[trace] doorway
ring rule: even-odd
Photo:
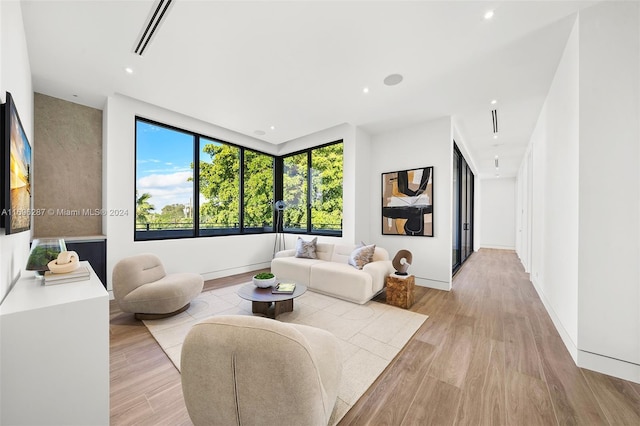
[[[474,175],[454,141],[453,166],[453,227],[452,250],[452,261],[453,269],[452,273],[456,272],[473,252],[473,235]]]

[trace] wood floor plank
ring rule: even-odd
[[[432,345],[416,340],[411,340],[405,347],[401,353],[377,380],[340,422],[341,425],[383,424],[396,425],[402,421],[421,383],[422,378],[426,375],[436,350]]]
[[[444,340],[435,356],[428,373],[432,377],[458,388],[462,388],[470,363],[472,355],[473,329],[472,327],[457,322],[449,328]],[[460,320],[456,314],[456,321]]]
[[[541,366],[537,349],[534,337],[528,318],[508,313],[505,313],[504,320],[505,352],[506,356],[505,360],[507,369],[514,370],[540,380],[543,378]]]
[[[515,370],[506,369],[506,404],[507,424],[515,425],[544,426],[555,424],[559,424],[556,417],[545,381],[527,375]]]
[[[611,425],[631,425],[635,426],[640,425],[640,398],[631,383],[620,379],[588,370],[581,370],[589,385],[604,414]]]
[[[493,425],[506,424],[505,400],[504,355],[504,343],[496,341],[486,342],[483,336],[474,338],[474,354],[466,378],[455,422],[456,425]]]
[[[456,416],[456,412],[461,393],[460,389],[449,384],[426,375],[417,391],[412,403],[406,413],[402,422],[398,424],[409,426],[420,425],[448,425],[453,424]]]
[[[573,364],[572,359],[560,337],[548,335],[536,337],[536,344],[541,356],[544,375],[558,421],[563,425],[579,425],[606,424],[606,418],[601,410],[595,397],[579,368]]]

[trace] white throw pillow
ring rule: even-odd
[[[362,269],[365,265],[371,262],[375,251],[376,245],[367,245],[356,248],[352,253],[349,258],[348,263],[358,269]]]
[[[296,250],[295,257],[302,258],[317,259],[316,250],[317,237],[310,241],[306,241],[299,237],[297,238],[296,245]]]

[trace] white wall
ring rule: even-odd
[[[577,360],[578,332],[578,277],[577,270],[578,248],[578,156],[579,152],[578,115],[578,45],[579,27],[576,23],[569,37],[565,49],[531,138],[530,153],[525,158],[521,172],[528,174],[519,176],[524,186],[519,189],[524,192],[531,188],[533,192],[530,205],[526,192],[520,202],[532,209],[531,223],[519,224],[527,232],[525,241],[531,236],[532,251],[531,262],[531,279],[534,284],[572,356]],[[523,217],[527,220],[529,215],[524,213]]]
[[[522,210],[518,225],[524,232],[519,236],[518,252],[529,265],[532,280],[571,355],[580,366],[640,383],[640,246],[637,238],[640,230],[640,5],[629,2],[603,2],[580,12],[567,44],[531,139],[529,148],[518,175],[518,209]]]
[[[20,2],[7,2],[1,1],[0,7],[0,96],[5,102],[5,91],[10,92],[18,108],[19,114],[27,136],[32,145],[32,156],[36,143],[33,138],[33,93],[31,81],[31,73],[25,36]],[[30,232],[23,232],[5,236],[5,231],[1,228],[0,233],[0,301],[5,297],[12,284],[18,277],[21,270],[25,267],[29,248]],[[38,189],[33,187],[33,191]]]
[[[580,235],[578,269],[580,285],[579,298],[579,350],[584,354],[594,353],[636,364],[636,381],[640,381],[640,323],[638,315],[640,308],[640,247],[638,240],[640,229],[640,79],[640,5],[636,2],[606,2],[580,12],[579,86],[580,94],[580,147],[579,202],[580,216],[579,231]]]
[[[140,116],[268,153],[274,154],[277,147],[241,134],[120,95],[108,97],[104,111],[103,170],[103,209],[127,209],[131,213],[127,216],[106,216],[103,231],[107,236],[107,257],[108,285],[111,290],[111,272],[116,262],[125,257],[145,252],[153,252],[162,259],[168,272],[189,271],[201,274],[207,279],[230,275],[269,266],[272,257],[275,235],[271,234],[179,239],[155,241],[134,241],[135,200],[135,180],[134,169],[135,147],[135,115]]]
[[[515,247],[515,194],[516,182],[515,178],[504,178],[496,179],[488,178],[478,180],[482,196],[477,201],[480,211],[480,220],[479,224],[480,232],[480,247],[487,248],[508,249],[513,250]]]
[[[406,128],[377,135],[371,137],[371,181],[370,190],[372,194],[370,205],[370,230],[371,240],[378,245],[387,249],[392,257],[401,249],[407,249],[413,253],[413,263],[408,271],[416,276],[416,284],[447,290],[451,290],[452,260],[452,197],[451,193],[453,148],[452,121],[447,117]],[[392,236],[381,234],[381,209],[381,173],[417,168],[434,166],[434,237]]]

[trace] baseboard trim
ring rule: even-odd
[[[431,288],[439,290],[450,291],[451,289],[451,282],[447,283],[447,282],[440,281],[417,277],[415,277],[415,284],[419,286]]]
[[[584,351],[580,350],[578,352],[578,360],[577,364],[579,367],[591,370],[640,384],[640,365],[635,364]]]
[[[541,300],[554,325],[573,360],[576,365],[578,365],[578,349],[575,343],[563,325],[559,317],[555,312],[545,295],[535,281],[532,281],[533,286]]]
[[[266,268],[270,268],[270,261],[266,261],[268,262],[264,262],[237,267],[207,272],[202,274],[204,281],[208,280],[220,278],[252,271]]]
[[[493,245],[481,244],[480,247],[480,249],[492,249],[507,250],[511,250],[515,251],[515,246],[494,245]]]

